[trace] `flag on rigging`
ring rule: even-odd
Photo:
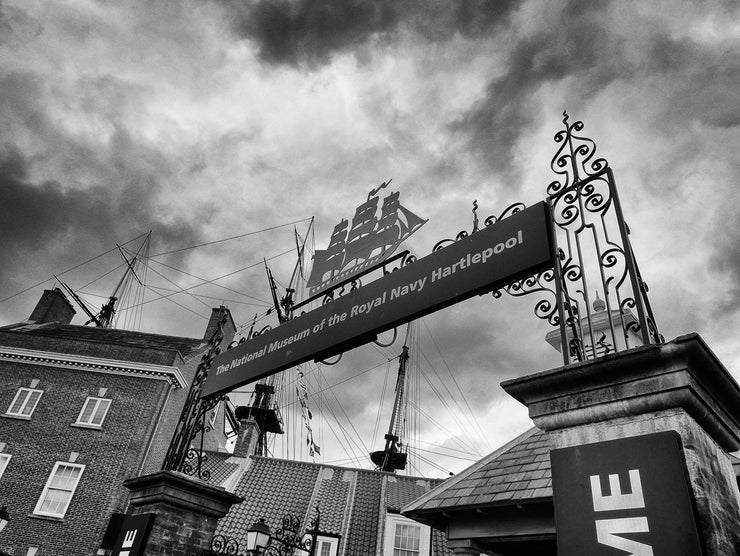
[[[304,379],[304,373],[299,369],[297,369],[298,377],[296,393],[302,409],[302,414],[307,433],[306,439],[309,452],[309,455],[313,458],[316,454],[321,455],[320,446],[315,443],[313,438],[313,434],[310,422],[312,418],[312,414],[308,406],[308,391]]]

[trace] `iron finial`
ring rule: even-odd
[[[479,228],[479,221],[477,213],[478,208],[478,204],[476,199],[473,202],[473,210],[472,208],[473,216],[473,233],[477,232]]]
[[[568,123],[569,115],[568,115],[566,110],[564,110],[563,113],[563,122],[567,127]]]

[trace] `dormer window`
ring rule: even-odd
[[[17,392],[5,415],[26,419],[30,419],[43,392],[42,390],[22,387]]]
[[[104,419],[107,413],[111,403],[110,399],[99,398],[95,397],[87,397],[78,417],[74,424],[78,426],[97,428],[101,428]]]
[[[322,536],[318,536],[316,540],[316,545],[315,556],[337,556],[338,550],[339,538],[335,537]]]

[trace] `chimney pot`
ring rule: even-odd
[[[203,338],[205,341],[209,341],[216,332],[220,321],[224,319],[223,328],[223,339],[221,345],[223,351],[233,339],[236,333],[236,326],[229,309],[223,305],[218,308],[212,308],[212,313]]]
[[[29,318],[29,320],[39,324],[54,322],[65,324],[69,324],[76,312],[62,291],[58,287],[51,290],[45,290],[41,298]]]

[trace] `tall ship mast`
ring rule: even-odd
[[[121,246],[116,244],[120,254],[125,264],[125,269],[121,278],[106,302],[101,306],[100,310],[96,312],[81,298],[79,294],[66,283],[54,276],[64,289],[76,302],[89,318],[85,325],[93,324],[100,328],[113,328],[116,314],[118,309],[117,304],[124,297],[128,296],[135,283],[144,288],[144,278],[141,269],[145,271],[149,255],[152,231],[150,230],[135,254],[129,259]]]
[[[395,396],[388,431],[385,435],[385,449],[370,453],[370,458],[379,470],[394,473],[398,470],[405,470],[407,459],[406,447],[403,442],[403,433],[405,421],[406,405],[405,395],[406,373],[406,368],[409,357],[408,345],[404,345],[399,360],[399,365],[395,391]]]

